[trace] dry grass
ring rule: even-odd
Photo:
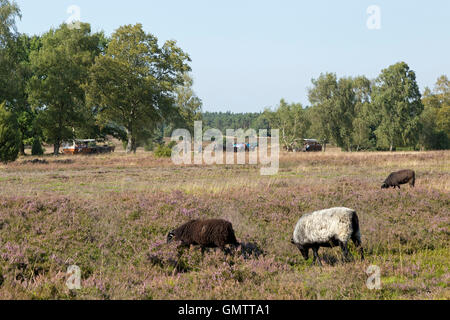
[[[325,153],[281,154],[279,175],[271,177],[260,176],[258,165],[230,166],[174,166],[169,159],[155,159],[151,154],[142,152],[131,156],[120,153],[99,156],[45,157],[47,164],[33,164],[26,162],[32,158],[22,158],[13,164],[0,166],[0,299],[278,299],[449,299],[449,295],[450,152],[345,153],[333,151]],[[363,262],[341,263],[339,249],[321,249],[320,253],[328,262],[323,268],[311,266],[311,261],[305,261],[289,242],[295,222],[304,213],[334,206],[348,206],[359,212],[367,259]],[[239,240],[252,243],[265,251],[265,255],[245,260],[242,256],[225,257],[221,252],[211,251],[203,257],[197,249],[186,252],[176,265],[176,247],[163,244],[167,231],[194,217],[223,217],[233,222]],[[405,168],[415,169],[418,179],[416,188],[403,187],[399,190],[380,190],[381,183],[390,172]],[[72,293],[64,286],[67,267],[72,264],[80,265],[83,273],[82,289]],[[372,264],[379,265],[382,273],[382,290],[369,290],[365,285],[368,275],[364,272]]]

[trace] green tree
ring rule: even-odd
[[[16,160],[18,156],[19,150],[19,145],[20,141],[17,120],[14,114],[6,109],[6,104],[3,102],[0,106],[0,161],[4,163],[12,162]]]
[[[241,129],[246,130],[250,128],[257,129],[268,129],[269,125],[268,120],[265,118],[263,113],[242,113],[220,112],[203,112],[202,115],[203,125],[205,129],[214,128],[224,132],[228,129],[232,129],[234,130]]]
[[[17,18],[21,18],[21,14],[20,9],[15,1],[4,0],[0,0],[0,47],[6,47],[7,43],[14,35],[17,31],[15,22]]]
[[[29,94],[29,99],[33,106],[39,110],[39,119],[46,141],[54,144],[54,155],[58,154],[62,141],[74,138],[75,128],[84,125],[82,116],[85,104],[85,95],[84,86],[88,78],[89,68],[93,65],[95,57],[101,52],[101,34],[92,34],[89,24],[81,23],[79,28],[70,29],[65,23],[55,30],[51,30],[41,37],[42,45],[39,51],[32,52],[30,58],[33,71],[33,75],[29,82],[28,90]]]
[[[15,61],[16,61],[14,77],[10,79],[11,83],[14,83],[14,90],[10,93],[15,97],[11,103],[11,108],[16,115],[18,120],[20,133],[20,154],[25,155],[25,145],[31,144],[35,137],[36,133],[41,132],[34,127],[37,125],[36,119],[37,115],[37,110],[33,110],[29,102],[27,89],[27,85],[33,74],[30,61],[30,56],[32,52],[37,52],[40,47],[40,38],[36,36],[30,37],[25,34],[20,34],[12,44],[12,49]],[[41,135],[38,139],[42,139]]]
[[[32,149],[31,151],[33,156],[39,156],[44,154],[44,150],[42,147],[42,146],[41,142],[39,138],[34,138],[32,144]]]
[[[181,128],[188,129],[191,133],[192,136],[194,132],[194,122],[202,120],[202,103],[201,99],[197,96],[193,90],[193,80],[191,76],[187,73],[183,75],[183,80],[184,84],[176,87],[175,90],[175,105],[177,112],[173,118],[168,120],[172,123],[164,129],[168,131],[166,135],[170,136],[172,131],[177,128]]]
[[[31,108],[28,102],[28,96],[26,92],[26,85],[32,74],[29,61],[30,51],[38,49],[39,36],[30,37],[24,34],[18,34],[15,25],[15,20],[20,17],[20,11],[16,3],[11,1],[1,0],[0,5],[0,101],[5,100],[8,107],[16,116],[19,124],[20,136],[20,154],[25,154],[25,144],[32,142],[33,124],[36,114]]]
[[[309,91],[309,99],[312,105],[312,109],[310,113],[312,126],[311,132],[321,140],[325,144],[331,140],[339,147],[351,152],[355,144],[358,151],[362,145],[368,144],[371,131],[369,117],[371,85],[369,80],[362,76],[354,78],[348,77],[338,79],[336,75],[331,73],[321,74],[318,79],[312,79],[313,87]]]
[[[420,136],[420,144],[423,149],[433,150],[434,149],[446,149],[450,148],[450,87],[449,82],[446,76],[441,76],[437,81],[433,92],[428,88],[425,89],[422,101],[424,106],[424,110],[420,117],[422,129]]]
[[[353,87],[355,91],[356,102],[354,107],[354,111],[352,139],[357,151],[368,148],[373,146],[371,138],[375,129],[375,120],[373,116],[373,107],[371,103],[371,81],[362,76],[354,79]]]
[[[17,84],[15,80],[15,71],[17,62],[15,61],[13,45],[17,36],[17,32],[15,23],[16,19],[21,17],[20,10],[16,3],[5,0],[0,0],[0,101],[6,101],[7,106],[11,104],[15,97],[15,87]]]
[[[178,47],[174,41],[167,41],[162,47],[158,47],[158,41],[156,37],[143,31],[141,24],[123,26],[117,29],[113,35],[105,54],[98,57],[90,72],[90,82],[87,88],[91,104],[100,106],[99,118],[101,122],[114,122],[126,129],[128,142],[127,147],[127,152],[136,152],[139,133],[148,128],[156,128],[157,124],[173,116],[176,111],[175,102],[176,96],[175,92],[176,88],[184,83],[184,74],[190,71],[188,64],[190,57]]]
[[[450,138],[450,105],[443,105],[440,109],[437,115],[437,120],[436,122],[438,130],[439,130],[444,133]]]
[[[379,115],[379,123],[375,132],[377,139],[377,144],[381,147],[388,147],[391,151],[397,146],[415,146],[419,138],[420,126],[419,117],[423,110],[423,105],[421,101],[421,95],[416,80],[415,72],[411,70],[406,63],[400,62],[383,70],[377,79],[376,84],[373,89],[373,103]]]
[[[450,82],[447,77],[448,76],[442,75],[444,76],[439,77],[436,83],[435,89],[435,93],[439,102],[439,112],[438,110],[436,125],[437,123],[437,130],[441,131],[447,135],[448,139],[450,139]]]
[[[330,142],[332,138],[335,139],[339,133],[339,126],[335,111],[333,97],[337,90],[337,78],[336,74],[330,73],[321,74],[318,79],[312,79],[313,87],[308,90],[308,97],[312,107],[309,113],[311,124],[311,128],[310,133],[322,143],[324,147],[322,151],[326,151],[326,145]]]
[[[356,102],[356,94],[354,85],[355,81],[351,78],[340,78],[337,83],[337,91],[333,96],[332,101],[334,101],[333,106],[332,104],[334,127],[339,129],[331,132],[337,145],[338,146],[345,149],[350,152],[352,150],[355,112]]]
[[[272,133],[271,132],[270,130],[271,130],[270,122],[269,121],[263,113],[260,114],[256,113],[253,115],[253,118],[251,124],[251,128],[257,130],[267,130],[268,134]]]
[[[280,139],[283,146],[287,151],[292,151],[297,147],[302,145],[302,139],[304,138],[309,127],[309,122],[305,114],[305,112],[301,104],[297,103],[288,104],[284,99],[282,99],[277,109],[273,112],[266,110],[265,115],[269,122],[271,128],[278,129],[280,130]]]

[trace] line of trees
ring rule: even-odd
[[[319,78],[311,80],[313,85],[309,90],[309,99],[311,106],[303,108],[301,104],[294,103],[290,104],[283,100],[275,110],[266,109],[261,117],[267,120],[271,127],[280,129],[281,142],[287,151],[298,148],[304,138],[316,138],[326,147],[330,142],[346,151],[375,150],[391,150],[402,148],[421,150],[446,149],[450,148],[450,115],[449,111],[450,85],[448,78],[444,75],[438,78],[434,91],[427,88],[422,98],[414,73],[405,62],[400,62],[383,70],[377,79],[371,81],[364,76],[339,78],[333,73],[321,74]]]
[[[242,113],[220,112],[203,112],[202,115],[203,126],[206,131],[211,128],[218,129],[222,132],[226,132],[227,129],[231,129],[236,130],[244,128],[246,129],[251,128],[257,127],[258,125],[257,121],[261,114],[262,113]]]
[[[32,155],[43,154],[42,142],[52,144],[54,155],[59,154],[62,143],[77,138],[105,139],[109,134],[123,141],[128,152],[136,152],[137,146],[148,146],[168,135],[176,128],[189,128],[192,132],[194,120],[205,120],[204,128],[233,129],[280,129],[281,142],[287,151],[300,148],[304,138],[317,138],[325,145],[332,143],[347,151],[372,150],[393,150],[398,148],[431,149],[450,149],[450,91],[448,78],[444,75],[439,78],[433,90],[427,88],[422,96],[417,84],[415,72],[403,61],[382,70],[377,79],[370,80],[363,76],[338,78],[335,73],[326,73],[313,80],[309,93],[310,106],[305,107],[298,103],[289,103],[284,100],[274,109],[267,108],[263,113],[201,113],[202,103],[193,90],[189,56],[171,40],[160,45],[154,35],[145,32],[140,24],[119,27],[109,38],[101,32],[93,33],[89,24],[80,22],[77,26],[64,24],[39,36],[18,33],[15,22],[21,18],[20,9],[14,1],[0,0],[0,162],[14,161],[19,154],[25,154],[25,146],[32,146]]]
[[[317,79],[313,79],[308,94],[310,106],[304,107],[299,103],[288,103],[283,98],[275,109],[267,108],[261,113],[235,114],[229,113],[204,113],[203,117],[207,127],[219,128],[223,133],[227,128],[234,129],[280,129],[280,143],[289,151],[302,148],[304,139],[316,138],[325,146],[331,143],[346,151],[407,149],[424,150],[450,149],[450,83],[446,75],[439,77],[433,90],[426,88],[422,96],[418,87],[415,74],[405,62],[400,62],[383,70],[377,79],[370,80],[363,76],[338,78],[334,73],[321,74]]]
[[[43,153],[41,143],[45,142],[54,146],[54,155],[58,154],[63,142],[78,138],[90,138],[103,139],[109,134],[124,141],[128,152],[135,152],[138,146],[161,136],[164,127],[177,126],[188,126],[200,117],[202,103],[192,90],[193,81],[189,75],[191,58],[172,40],[160,45],[156,36],[145,32],[140,24],[119,27],[109,39],[102,33],[93,33],[88,22],[75,25],[62,24],[59,28],[50,30],[41,36],[31,36],[17,32],[15,21],[21,17],[20,10],[14,1],[0,0],[0,130],[0,160],[7,162],[16,159],[17,155],[11,157],[10,134],[16,135],[18,153],[25,154],[25,145],[32,145],[33,154]]]

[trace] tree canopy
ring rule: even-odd
[[[6,163],[10,162],[15,161],[18,155],[19,151],[19,138],[17,120],[14,114],[6,109],[4,102],[0,106],[0,162]]]
[[[396,146],[415,145],[418,139],[418,135],[420,128],[419,117],[423,110],[423,105],[421,99],[421,94],[418,86],[416,80],[415,72],[411,70],[406,63],[401,62],[382,70],[380,75],[376,80],[376,86],[374,86],[373,98],[373,102],[379,114],[379,123],[376,132],[379,146],[388,146],[391,151]]]
[[[169,136],[174,129],[185,128],[193,132],[194,121],[202,120],[204,130],[215,128],[223,132],[229,129],[279,129],[281,142],[287,151],[302,148],[303,139],[318,139],[325,147],[331,143],[347,151],[374,150],[393,150],[400,148],[431,150],[450,148],[450,84],[446,75],[439,76],[433,89],[426,88],[422,95],[417,84],[416,75],[406,62],[399,62],[383,69],[378,77],[372,80],[364,76],[340,77],[335,73],[325,71],[313,80],[308,92],[309,106],[281,99],[278,105],[257,113],[202,112],[202,99],[193,91],[194,79],[191,73],[190,58],[172,39],[160,45],[156,36],[144,30],[141,24],[120,26],[109,38],[101,32],[93,33],[89,24],[81,22],[74,27],[63,24],[39,36],[23,34],[17,30],[16,21],[22,17],[16,1],[0,0],[0,99],[3,121],[8,118],[12,122],[3,138],[15,132],[10,146],[15,146],[18,140],[19,154],[25,154],[26,146],[32,146],[32,154],[41,154],[43,142],[53,145],[53,154],[58,155],[62,142],[74,139],[106,139],[110,135],[123,141],[129,153],[143,145],[150,151],[154,143],[163,143],[163,136]]]
[[[90,25],[82,22],[79,28],[70,28],[65,24],[61,25],[58,29],[49,31],[41,37],[42,46],[39,51],[33,51],[30,58],[33,74],[28,84],[29,99],[33,106],[40,111],[39,118],[47,141],[54,144],[54,153],[58,155],[60,146],[63,141],[74,137],[75,128],[84,122],[85,110],[85,94],[84,87],[87,82],[90,68],[101,51],[100,43],[101,35],[91,33]]]
[[[143,129],[156,127],[157,123],[175,116],[177,110],[173,107],[176,99],[175,89],[185,83],[184,74],[190,70],[188,64],[190,57],[178,47],[174,41],[168,41],[160,48],[157,38],[153,35],[145,32],[140,24],[120,27],[112,36],[105,54],[98,57],[91,69],[87,90],[90,104],[100,108],[99,117],[104,123],[112,121],[124,127],[127,133],[128,141],[127,152],[136,152],[138,135]]]

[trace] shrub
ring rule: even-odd
[[[168,144],[168,148],[173,149],[177,144],[177,142],[176,141],[172,141]]]
[[[154,153],[155,156],[159,158],[167,158],[171,157],[172,153],[172,149],[169,146],[165,145],[159,145],[156,149]]]
[[[19,152],[20,138],[20,133],[18,127],[17,119],[14,114],[8,111],[5,106],[5,103],[0,104],[0,161],[4,163],[12,162],[16,160],[18,156]]]
[[[34,139],[33,137],[32,150],[32,155],[35,156],[39,156],[43,155],[45,151],[42,146],[41,142],[39,138],[35,137]]]
[[[154,149],[154,142],[150,139],[149,139],[145,142],[144,149],[147,152],[153,151]]]

